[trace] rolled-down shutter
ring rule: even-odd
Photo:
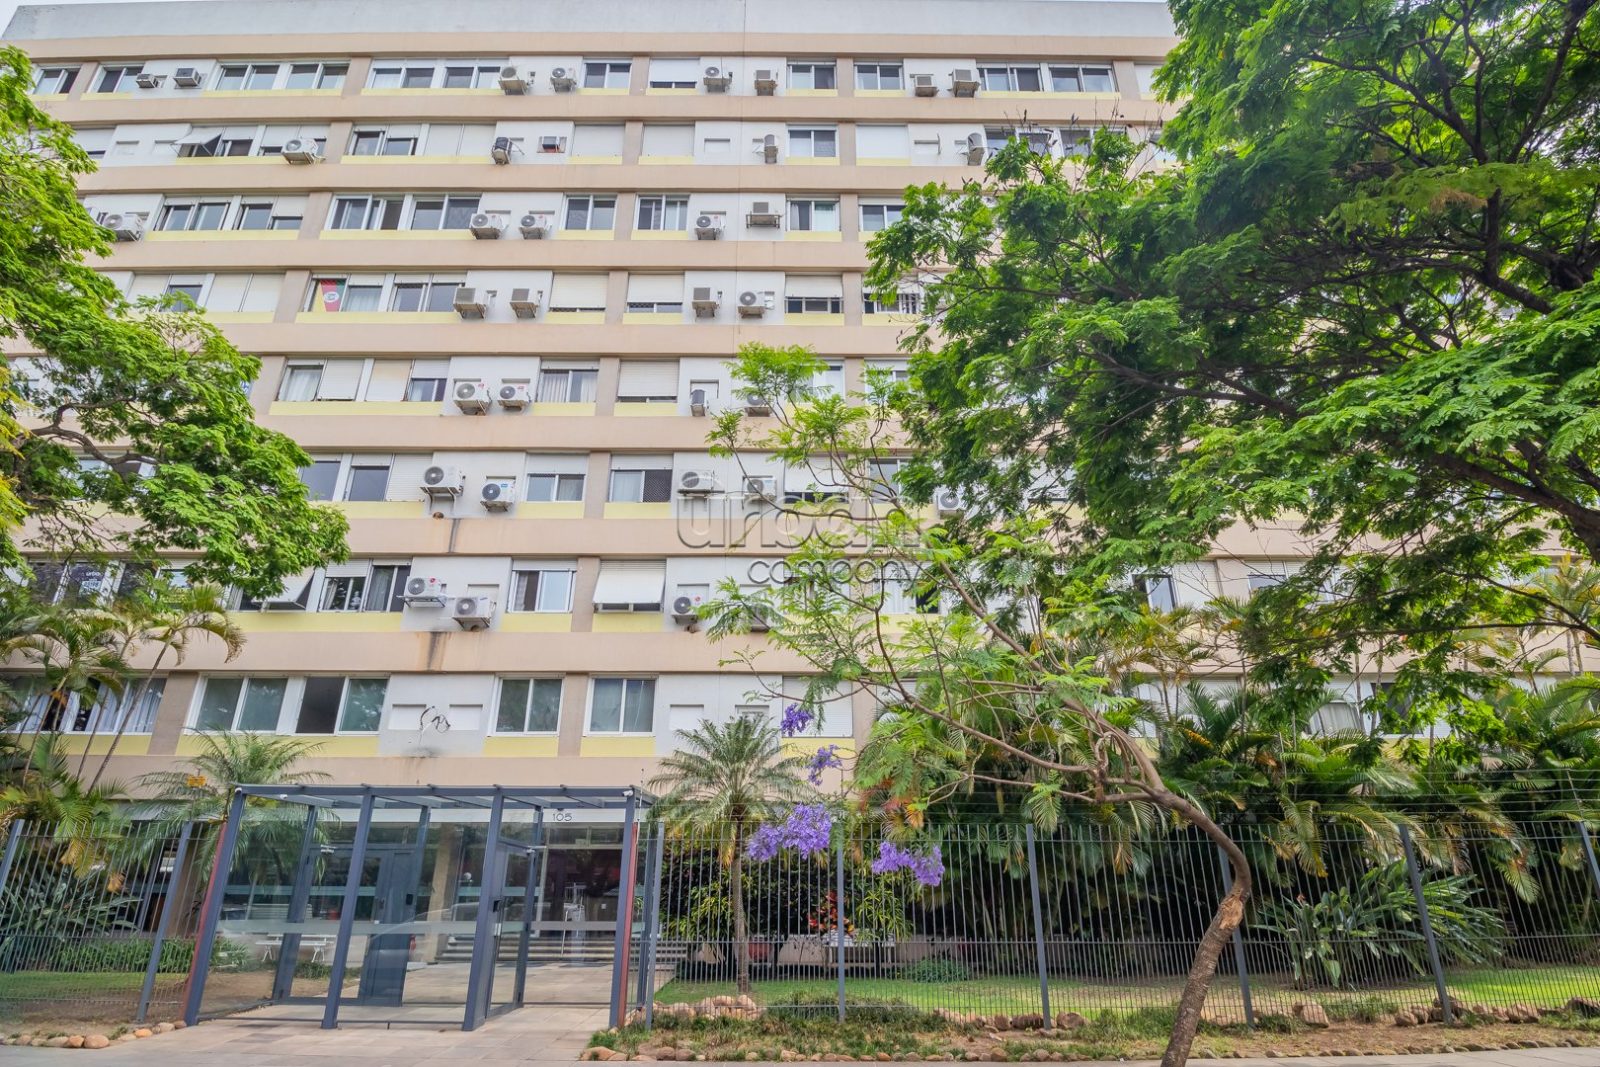
[[[389,402],[403,400],[411,366],[410,362],[403,360],[380,360],[374,360],[364,399],[371,402]]]
[[[664,560],[602,560],[594,596],[594,603],[599,610],[658,610],[664,594],[666,567]]]
[[[357,391],[365,361],[358,359],[337,359],[327,361],[324,366],[317,393],[317,399],[322,400],[352,401],[356,399]]]
[[[433,456],[428,453],[400,453],[393,456],[386,493],[386,500],[418,500],[422,498],[421,486],[423,473],[432,463]]]
[[[572,150],[572,155],[593,156],[621,156],[623,149],[623,126],[619,124],[613,125],[589,125],[581,124],[574,127]]]
[[[678,361],[655,361],[631,360],[621,362],[618,389],[618,398],[624,400],[636,398],[677,398]]]
[[[857,125],[857,156],[864,159],[908,159],[911,154],[909,128],[903,125]]]
[[[664,124],[647,124],[643,130],[641,154],[647,156],[693,156],[694,127],[690,125]]]
[[[650,83],[663,82],[695,82],[699,79],[702,69],[701,60],[697,57],[689,58],[651,58],[649,69],[649,79]]]
[[[837,276],[791,275],[785,278],[785,295],[799,297],[819,297],[842,298],[842,280]]]
[[[627,298],[630,303],[640,302],[667,303],[682,302],[684,292],[684,276],[680,274],[638,274],[629,276],[627,292]]]
[[[556,274],[553,278],[550,304],[551,310],[605,310],[608,276],[601,274]]]

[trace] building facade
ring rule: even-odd
[[[868,366],[899,367],[899,340],[919,301],[913,286],[889,304],[863,293],[866,240],[896,218],[906,185],[969,180],[992,148],[1017,135],[1056,155],[1078,153],[1103,128],[1150,137],[1171,108],[1154,100],[1149,78],[1174,39],[1164,4],[1027,0],[705,0],[650,2],[275,0],[250,4],[202,2],[23,7],[7,33],[37,64],[39,100],[76,131],[101,168],[82,183],[84,202],[119,238],[102,267],[132,297],[185,292],[264,366],[252,396],[262,423],[293,436],[313,457],[305,481],[350,518],[351,561],[294,578],[275,600],[238,605],[249,645],[229,663],[216,645],[198,647],[134,716],[112,773],[126,781],[192,753],[199,730],[247,729],[316,736],[323,745],[310,764],[340,782],[591,786],[644,782],[680,728],[757,709],[771,715],[804,690],[803,663],[770,653],[763,677],[726,664],[737,648],[708,641],[683,610],[727,577],[752,585],[769,580],[786,544],[769,502],[815,491],[804,473],[710,458],[705,441],[712,414],[741,400],[727,363],[744,342],[809,346],[829,362],[819,388],[854,389]],[[1151,594],[1176,601],[1237,592],[1289,565],[1255,532],[1216,562],[1197,565]],[[869,703],[835,700],[813,744],[856,745],[871,725]],[[42,578],[62,598],[115,583],[117,576],[68,567]],[[99,711],[77,708],[58,729],[87,736]]]

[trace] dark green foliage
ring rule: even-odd
[[[961,982],[970,980],[973,976],[972,968],[958,960],[941,957],[930,957],[909,965],[899,971],[897,976],[912,981],[934,983]]]

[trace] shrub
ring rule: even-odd
[[[148,964],[152,943],[150,938],[118,938],[98,940],[64,946],[54,957],[52,969],[75,972],[142,972]],[[189,969],[193,956],[193,943],[185,940],[167,940],[162,944],[158,966],[158,973],[184,973]]]
[[[929,957],[909,965],[901,970],[900,977],[911,981],[933,983],[947,983],[969,981],[972,977],[971,969],[960,961],[944,957]]]

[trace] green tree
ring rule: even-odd
[[[77,200],[76,181],[94,168],[67,128],[30,100],[31,70],[20,50],[0,48],[0,177],[7,207],[0,215],[0,333],[27,362],[26,376],[11,362],[0,384],[0,554],[15,562],[21,548],[74,557],[113,555],[155,565],[167,554],[183,554],[191,579],[235,585],[257,595],[275,593],[285,576],[343,555],[346,522],[335,510],[311,503],[297,473],[308,458],[290,438],[256,425],[247,393],[261,366],[256,358],[239,353],[203,315],[172,303],[133,306],[85,259],[110,253],[109,239]],[[28,518],[25,540],[18,528]]]
[[[651,790],[662,792],[651,813],[672,831],[689,835],[728,831],[728,838],[715,842],[728,869],[738,992],[745,994],[751,990],[748,920],[745,907],[743,877],[746,845],[752,828],[773,816],[779,806],[800,801],[812,793],[802,776],[806,761],[784,751],[783,739],[770,721],[742,715],[723,725],[704,720],[695,730],[679,731],[676,750],[662,759],[660,773],[649,782]]]

